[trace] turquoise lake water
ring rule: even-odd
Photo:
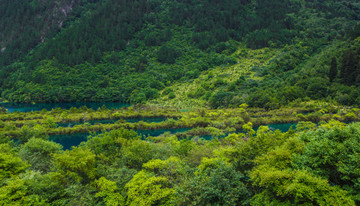
[[[56,108],[69,109],[73,107],[78,108],[84,106],[91,108],[95,110],[104,106],[109,109],[116,109],[131,105],[124,103],[103,103],[105,102],[97,103],[86,102],[72,103],[38,103],[34,104],[18,103],[7,103],[1,102],[0,106],[8,110],[8,112],[14,112],[16,111],[23,112],[40,111],[44,109],[49,111]],[[71,149],[72,146],[78,146],[82,142],[87,140],[87,136],[89,136],[89,133],[75,133],[77,134],[59,135],[50,136],[49,139],[62,145],[64,149]],[[187,131],[193,128],[186,128],[184,129],[172,129],[150,130],[137,130],[138,134],[144,138],[150,136],[158,136],[167,132],[173,134]],[[294,130],[297,123],[290,123],[286,124],[274,124],[266,125],[272,130],[280,129],[283,132],[287,132],[292,125]],[[167,118],[137,118],[133,119],[126,119],[124,120],[131,123],[142,121],[151,123],[152,122],[158,122],[165,121]],[[91,125],[96,124],[112,124],[120,120],[114,119],[112,120],[96,120],[88,121]],[[80,124],[84,124],[84,122],[76,122],[72,123],[63,123],[56,125],[59,127],[72,127]],[[205,134],[202,138],[209,140],[213,137]],[[253,128],[256,130],[258,128]]]
[[[287,132],[292,126],[292,129],[296,129],[296,127],[297,123],[287,123],[283,124],[272,124],[266,125],[264,126],[268,126],[270,130],[273,130],[274,131],[278,129],[283,132]],[[257,131],[257,129],[260,127],[255,127],[254,130]]]
[[[89,137],[89,133],[77,133],[75,134],[55,135],[49,137],[49,140],[53,141],[62,145],[64,150],[69,149],[73,146],[77,146],[82,142],[87,140],[88,135]],[[149,130],[135,130],[143,139],[146,137],[151,136],[155,137],[165,133],[165,132],[169,132],[173,134],[181,132],[185,132],[193,128],[183,128],[181,129],[169,129]]]
[[[73,146],[77,146],[82,142],[87,140],[87,136],[89,136],[89,133],[75,133],[77,134],[58,135],[50,136],[50,140],[58,143],[62,145],[63,145],[64,150],[69,149]],[[150,136],[154,137],[159,136],[165,133],[165,132],[169,132],[172,134],[174,134],[191,130],[193,128],[184,128],[180,129],[170,129],[148,130],[134,130],[143,138]],[[274,124],[266,125],[267,127],[268,125],[271,130],[276,130],[278,129],[284,132],[288,131],[291,127],[294,129],[296,128],[296,123],[288,123],[286,124]],[[211,140],[213,136],[205,135],[201,137],[207,140]],[[257,130],[259,128],[257,127],[253,129]],[[237,131],[240,132],[242,131]]]
[[[56,108],[69,109],[73,107],[78,108],[85,106],[88,108],[91,108],[95,110],[102,107],[104,105],[109,109],[116,109],[121,108],[125,106],[130,106],[130,104],[122,103],[116,103],[102,102],[98,103],[92,102],[87,102],[65,103],[37,103],[33,104],[23,103],[14,103],[2,102],[1,101],[0,106],[5,108],[6,109],[11,113],[17,111],[21,112],[25,112],[40,111],[44,109],[49,111]]]
[[[87,141],[87,137],[89,136],[89,133],[78,133],[74,134],[58,135],[49,136],[49,140],[53,141],[62,145],[64,150],[71,149],[72,146],[76,146],[80,145],[81,142],[86,141]]]
[[[167,118],[135,118],[131,119],[123,119],[127,122],[132,123],[136,123],[141,121],[151,123],[158,123],[167,120]],[[107,119],[105,120],[94,120],[86,121],[86,122],[92,125],[99,124],[113,124],[121,120],[117,119]],[[58,122],[57,127],[72,127],[76,125],[80,125],[85,123],[85,122],[81,121],[83,122],[75,122],[63,123],[59,123]]]

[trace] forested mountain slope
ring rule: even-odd
[[[0,64],[2,66],[10,64],[27,54],[32,49],[52,36],[59,32],[59,29],[64,27],[80,14],[85,8],[81,0],[35,0],[31,1],[13,0],[0,0],[0,47],[1,49]]]
[[[0,95],[0,151],[0,205],[112,205],[142,206],[159,205],[321,205],[360,206],[360,122],[360,85],[360,0],[0,0]],[[12,102],[69,102],[66,110],[62,104],[23,104],[18,108]],[[87,108],[83,101],[96,102],[92,108]],[[97,106],[106,102],[115,105],[109,108]]]
[[[260,0],[225,1],[207,0],[170,1],[150,0],[128,1],[124,0],[82,1],[28,1],[20,7],[15,6],[20,2],[2,0],[1,25],[1,45],[4,49],[0,55],[1,63],[1,87],[2,97],[10,101],[27,102],[115,101],[121,101],[135,103],[143,103],[153,99],[153,103],[168,104],[184,107],[193,105],[217,107],[232,107],[245,102],[251,106],[275,108],[298,99],[325,99],[347,104],[359,104],[357,84],[360,78],[355,75],[359,70],[359,37],[360,3],[354,0],[340,1],[309,1],[287,0],[270,1]],[[329,70],[334,56],[336,63],[331,76]],[[191,92],[178,89],[182,88],[194,88]],[[29,35],[28,29],[35,35]]]

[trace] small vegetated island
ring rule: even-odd
[[[0,205],[127,205],[131,206],[164,205],[295,205],[349,206],[360,205],[360,72],[360,4],[358,0],[190,0],[0,0]]]

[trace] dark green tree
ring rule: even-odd
[[[333,57],[331,63],[330,69],[329,72],[329,77],[331,83],[335,78],[336,78],[338,70],[337,69],[337,61],[335,57]]]
[[[356,77],[355,82],[356,84],[360,84],[360,47],[357,48],[356,58],[356,62],[357,64],[356,66],[355,79]]]
[[[158,54],[158,60],[163,63],[174,64],[177,57],[177,52],[174,48],[168,47],[165,45],[161,47]]]
[[[351,49],[345,54],[345,55],[343,59],[341,70],[341,77],[345,84],[351,85],[352,84],[355,82],[355,79],[357,75],[355,74],[356,72],[356,67],[354,55]]]

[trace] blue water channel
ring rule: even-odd
[[[283,132],[287,132],[292,126],[292,129],[296,129],[296,127],[297,123],[286,123],[282,124],[273,124],[265,125],[263,126],[268,126],[270,130],[276,131],[274,130],[279,130]],[[254,130],[257,131],[259,127],[255,127]]]
[[[11,113],[16,111],[21,112],[25,112],[40,111],[44,109],[49,111],[56,108],[69,109],[73,107],[75,108],[79,108],[85,106],[88,108],[91,108],[95,110],[104,106],[109,109],[116,109],[121,108],[125,106],[129,106],[131,105],[125,103],[103,102],[96,103],[94,102],[86,102],[64,103],[36,103],[32,104],[28,103],[18,103],[1,102],[0,107],[4,107],[6,109]]]
[[[62,145],[64,150],[71,149],[72,146],[77,146],[82,142],[87,140],[88,135],[89,137],[89,133],[75,133],[77,134],[55,135],[51,136],[48,138],[52,141],[53,141]],[[184,128],[180,129],[170,129],[148,130],[134,130],[143,138],[150,136],[156,137],[161,135],[165,133],[165,132],[169,132],[173,134],[184,132],[191,130],[193,128]],[[286,124],[275,124],[265,125],[267,126],[272,130],[276,130],[278,129],[283,132],[287,132],[291,127],[294,129],[296,128],[296,123],[288,123]],[[212,140],[212,136],[208,135],[203,135],[205,136],[201,136],[201,138],[208,140]],[[254,130],[258,130],[258,127],[255,127]]]
[[[56,108],[69,109],[73,107],[78,108],[85,106],[92,109],[96,110],[104,106],[109,109],[116,109],[131,105],[124,103],[108,103],[104,102],[98,103],[87,102],[65,103],[37,103],[33,104],[0,102],[0,107],[4,107],[6,109],[11,113],[16,111],[21,112],[25,112],[40,111],[44,109],[49,111]],[[87,140],[89,133],[75,133],[77,134],[58,135],[50,136],[49,139],[62,145],[64,149],[71,149],[72,146],[78,146],[82,142]],[[170,132],[172,134],[178,133],[185,132],[193,128],[187,128],[185,129],[171,129],[149,130],[137,130],[138,134],[144,138],[150,136],[158,136],[166,132]],[[272,130],[280,129],[283,132],[287,132],[292,125],[294,130],[297,123],[291,123],[287,124],[274,124],[266,125]],[[167,118],[137,118],[133,119],[125,119],[125,121],[132,123],[142,121],[151,123],[152,122],[158,122],[165,121]],[[97,124],[112,124],[118,121],[118,119],[96,120],[86,121],[92,125]],[[71,123],[61,123],[56,126],[60,127],[72,127],[76,125],[84,124],[84,122],[75,122]],[[201,136],[201,137],[208,140],[212,139],[212,136],[208,135]],[[256,130],[258,128],[253,128]]]
[[[92,120],[84,122],[75,122],[63,123],[59,123],[58,122],[57,127],[73,127],[76,125],[80,125],[85,123],[89,123],[90,125],[101,124],[113,124],[117,122],[118,121],[122,121],[122,119],[107,119],[103,120]],[[127,119],[123,119],[127,122],[132,123],[136,123],[141,121],[151,123],[158,123],[167,120],[167,118],[164,118],[158,117],[156,118],[139,118]]]
[[[53,141],[62,145],[64,150],[72,149],[71,148],[72,146],[76,146],[80,145],[81,142],[86,141],[87,141],[87,137],[91,134],[87,133],[75,133],[75,134],[55,135],[49,136],[49,140]],[[155,137],[165,133],[165,132],[169,132],[173,134],[181,132],[185,132],[193,128],[184,128],[182,129],[169,129],[149,130],[135,130],[143,139],[149,136],[151,136]],[[98,132],[97,134],[101,133],[102,132]]]

